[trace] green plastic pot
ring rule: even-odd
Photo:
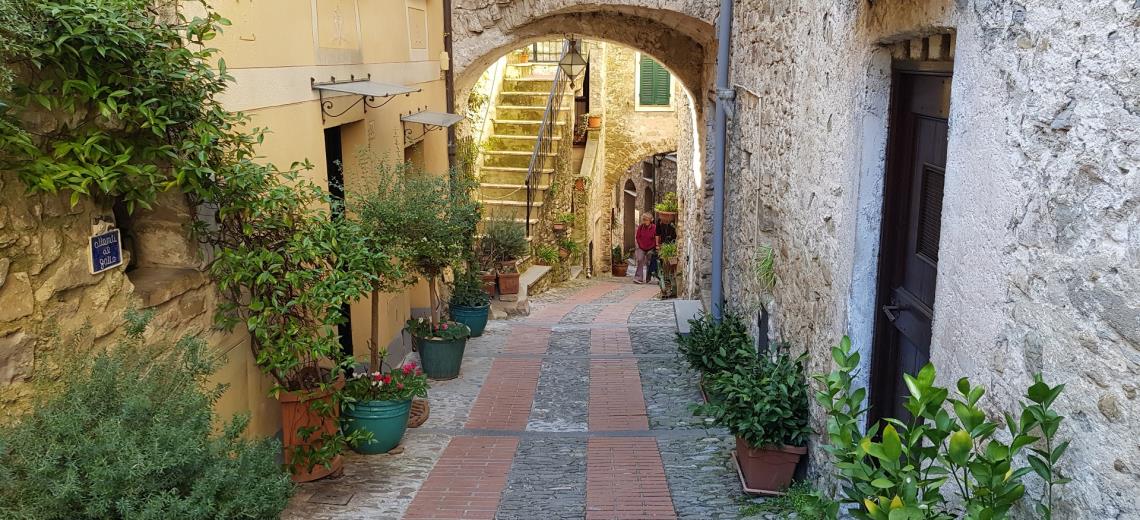
[[[459,375],[464,351],[467,342],[467,338],[448,340],[413,337],[420,355],[422,368],[427,377],[434,380],[442,380],[453,379]]]
[[[399,401],[365,401],[345,405],[341,415],[343,429],[346,435],[362,430],[372,433],[372,439],[352,448],[356,452],[364,454],[376,454],[389,452],[399,444],[407,428],[411,403],[411,399]]]
[[[479,307],[474,307],[455,305],[450,305],[450,314],[452,319],[467,326],[471,331],[471,337],[478,337],[482,335],[485,329],[488,320],[490,306],[486,305]]]

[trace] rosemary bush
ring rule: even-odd
[[[150,316],[131,315],[127,338],[107,351],[83,351],[81,337],[58,346],[59,362],[38,370],[35,410],[0,430],[0,517],[16,519],[166,519],[171,518],[232,519],[275,519],[285,507],[292,489],[289,477],[275,461],[281,448],[274,439],[246,440],[242,437],[249,417],[237,416],[216,433],[214,407],[225,388],[206,383],[219,364],[201,339],[187,336],[173,344],[145,344],[141,335]]]

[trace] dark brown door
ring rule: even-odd
[[[940,227],[946,157],[951,75],[948,64],[920,64],[916,66],[897,67],[894,73],[884,199],[874,352],[872,362],[871,421],[886,417],[909,418],[902,405],[908,393],[902,378],[903,373],[914,374],[929,361],[940,237]]]

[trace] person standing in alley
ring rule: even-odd
[[[641,284],[647,282],[648,272],[648,265],[651,252],[655,250],[657,245],[657,232],[650,212],[646,212],[641,215],[641,223],[636,230],[635,239],[636,247],[635,256],[637,264],[636,270],[634,276],[634,283]]]

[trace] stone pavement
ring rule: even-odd
[[[676,331],[671,302],[656,300],[657,288],[607,279],[557,289],[536,298],[530,317],[491,322],[484,336],[469,341],[460,378],[431,384],[431,417],[422,427],[407,431],[402,454],[348,457],[343,477],[301,485],[283,519],[487,519],[510,520],[582,519],[738,519],[743,498],[729,455],[731,436],[724,430],[706,427],[701,417],[694,417],[690,407],[700,402],[696,375],[680,360],[674,341]]]

